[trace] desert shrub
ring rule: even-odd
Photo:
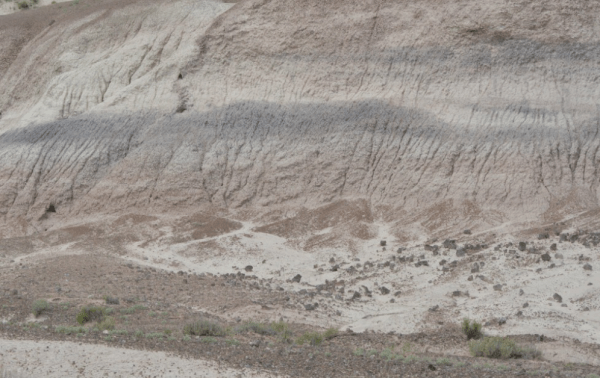
[[[119,305],[120,303],[119,298],[116,297],[106,296],[105,299],[106,304]]]
[[[480,339],[482,336],[481,328],[482,328],[481,324],[476,322],[476,321],[471,322],[469,319],[465,318],[462,323],[462,332],[467,336],[467,340],[476,339]]]
[[[225,331],[218,323],[207,320],[198,320],[198,321],[191,323],[185,325],[183,329],[183,334],[197,336],[223,336],[227,333]]]
[[[77,322],[82,325],[88,322],[93,321],[102,321],[105,314],[105,309],[101,307],[91,306],[85,306],[79,312],[76,317]]]
[[[329,340],[337,336],[338,336],[339,332],[338,329],[334,328],[328,328],[323,334],[323,336],[325,340]]]
[[[234,328],[234,332],[238,333],[242,333],[251,332],[262,335],[276,335],[277,331],[270,326],[266,324],[254,322],[249,322],[244,324],[243,324]]]
[[[526,347],[520,346],[510,339],[501,337],[485,337],[480,340],[472,340],[469,344],[469,350],[474,357],[483,357],[501,359],[517,358],[534,359],[540,357],[541,353],[533,347]]]
[[[323,341],[324,339],[323,334],[322,334],[318,332],[306,332],[297,339],[296,342],[297,344],[302,345],[305,343],[309,343],[311,345],[316,346],[320,345]]]
[[[37,317],[50,308],[50,306],[48,302],[44,300],[37,300],[33,303],[32,308],[32,312],[35,317]]]
[[[115,320],[113,317],[109,316],[105,318],[102,321],[97,324],[97,328],[101,330],[113,330],[115,327]]]
[[[57,333],[61,333],[69,335],[70,334],[79,334],[86,333],[86,328],[82,327],[77,327],[61,326],[57,326],[56,325],[55,330]]]
[[[17,3],[18,9],[28,9],[29,7],[29,3],[26,1],[22,1]]]
[[[126,314],[132,314],[138,311],[139,310],[145,310],[148,308],[144,306],[139,304],[128,308],[121,308],[120,311],[121,313]]]

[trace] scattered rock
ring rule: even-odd
[[[381,288],[380,286],[380,290],[381,294],[386,295],[390,293],[390,290],[387,288],[382,286]]]
[[[473,275],[471,275],[468,277],[468,281],[473,281],[474,277],[473,279]]]
[[[435,312],[439,309],[439,305],[436,305],[431,307],[427,310],[431,312]]]
[[[249,345],[252,347],[259,347],[260,345],[260,340],[253,340],[249,342]]]
[[[305,310],[309,311],[313,311],[314,310],[318,307],[318,303],[311,304],[309,303],[310,304],[305,304],[304,306]]]
[[[437,369],[433,364],[429,364],[428,367],[428,369],[432,371],[436,371]]]
[[[446,264],[447,261],[444,259],[442,259],[439,263],[439,265],[442,265]]]
[[[463,233],[463,234],[470,235],[472,234],[470,233],[472,233],[470,229],[466,229],[468,230],[464,230]]]
[[[462,257],[466,255],[466,252],[464,248],[462,247],[458,247],[460,248],[456,249],[456,257]]]
[[[568,307],[567,304],[563,303],[562,305],[561,303],[561,307]]]
[[[562,296],[557,293],[556,293],[553,295],[553,299],[560,303],[562,303]]]
[[[428,261],[424,260],[420,261],[419,261],[416,263],[415,264],[416,267],[425,266],[429,266],[428,263]]]
[[[498,323],[498,325],[502,325],[506,324],[507,320],[505,317],[500,317],[502,318],[497,319]]]
[[[331,257],[329,261],[329,263],[333,263],[331,264],[335,263],[335,261],[334,257]]]
[[[546,262],[550,261],[551,260],[551,256],[547,253],[541,255],[541,259]]]
[[[539,234],[538,235],[538,240],[547,239],[549,238],[549,234],[547,233],[541,233]]]
[[[396,291],[394,294],[395,297],[397,297],[401,295],[401,291]]]
[[[335,265],[331,267],[331,271],[335,272],[338,271],[339,267],[340,267],[339,264],[335,264]]]
[[[386,246],[387,243],[386,240],[381,240],[380,242],[380,246],[382,246],[382,247]]]
[[[590,311],[589,307],[586,307],[581,310],[583,311]]]
[[[552,251],[556,251],[557,249],[557,245],[558,244],[555,243],[551,244],[550,248]]]
[[[525,295],[524,294],[524,293],[523,289],[520,289],[519,292],[519,296]]]
[[[463,295],[462,294],[462,292],[458,290],[457,290],[453,292],[452,295],[454,297]]]
[[[247,272],[251,272],[253,270],[253,266],[249,265],[248,265],[243,269]]]
[[[354,300],[361,298],[361,294],[357,291],[355,291],[351,299]]]
[[[518,247],[519,250],[523,252],[524,251],[526,250],[526,242],[519,242]]]
[[[480,271],[480,267],[478,263],[474,263],[472,269],[471,268],[471,273],[479,273]]]
[[[584,271],[585,270],[591,271],[592,270],[592,266],[588,263],[586,263],[583,267]]]
[[[562,259],[564,258],[562,254],[558,253],[556,253],[554,257],[556,258],[554,259]]]
[[[294,282],[299,283],[302,277],[300,274],[298,274],[292,278],[292,282]]]
[[[455,240],[451,240],[447,239],[443,242],[443,247],[449,249],[455,249],[457,248]]]
[[[502,290],[502,286],[501,284],[497,284],[493,286],[493,289],[496,291],[500,291]]]
[[[529,307],[529,303],[527,302],[525,303],[524,303],[522,307],[525,308]]]
[[[523,313],[520,309],[516,314],[516,316],[518,316],[519,317],[523,315]]]

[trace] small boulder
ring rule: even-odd
[[[557,245],[558,244],[555,243],[551,244],[550,248],[552,251],[556,251],[557,249]]]
[[[380,246],[384,247],[385,245],[386,247],[387,241],[385,240],[381,240],[380,242]]]
[[[460,248],[456,249],[456,257],[462,257],[466,255],[466,252],[464,248],[462,247],[458,247]]]
[[[305,310],[309,311],[313,311],[314,310],[318,307],[318,303],[311,304],[309,303],[310,304],[305,304],[304,306]]]
[[[525,308],[529,307],[529,303],[527,302],[525,303],[524,303],[522,307]]]
[[[525,295],[524,294],[524,293],[523,289],[520,289],[519,292],[519,296]]]
[[[540,240],[544,239],[548,239],[549,238],[549,234],[547,233],[541,233],[539,234],[538,235],[538,239]]]
[[[546,262],[550,261],[551,260],[551,256],[547,253],[541,255],[541,259]]]
[[[583,266],[584,271],[585,270],[591,271],[592,269],[592,268],[591,264],[587,263]]]
[[[471,268],[471,273],[479,273],[480,271],[480,267],[478,263],[474,263],[472,269]]]
[[[248,265],[244,268],[246,272],[251,272],[253,270],[253,266],[249,265]]]
[[[519,250],[523,252],[524,251],[526,250],[526,246],[527,248],[526,242],[519,242],[518,247]]]
[[[382,295],[386,295],[390,293],[390,290],[387,288],[382,286],[381,288],[380,286],[380,291]]]
[[[553,295],[553,299],[560,303],[562,303],[562,296],[557,293],[556,293]]]
[[[497,284],[493,286],[493,289],[496,291],[500,291],[502,290],[502,286],[501,284]]]
[[[499,325],[503,325],[506,324],[507,320],[505,317],[500,317],[502,318],[497,319]]]
[[[292,283],[293,282],[299,283],[302,277],[300,274],[295,275],[292,279]]]
[[[361,298],[361,294],[357,291],[355,291],[351,299],[354,300]]]
[[[472,233],[470,229],[467,229],[463,231],[463,234],[470,235],[472,234],[470,233]]]
[[[436,305],[431,307],[427,310],[431,312],[435,312],[439,309],[439,305]]]

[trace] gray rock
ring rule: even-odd
[[[556,292],[553,296],[553,299],[560,303],[562,302],[562,296],[557,293]]]
[[[529,303],[527,302],[525,303],[524,303],[522,307],[525,308],[529,307]]]
[[[315,304],[305,304],[304,306],[305,310],[309,311],[313,311],[314,310],[318,307],[318,303],[313,303]]]
[[[549,234],[547,233],[541,233],[539,234],[538,235],[538,240],[547,239],[549,238]]]
[[[480,271],[480,267],[478,263],[474,263],[472,269],[471,268],[471,273],[479,273]]]
[[[381,240],[380,242],[380,246],[382,246],[382,247],[386,246],[387,243],[386,240]]]
[[[505,317],[500,317],[502,318],[497,319],[499,325],[503,325],[506,324],[507,320]]]
[[[470,229],[466,229],[468,230],[464,230],[463,233],[463,234],[470,235],[472,234],[470,233],[472,233]]]
[[[568,307],[567,304],[563,303],[562,305],[561,303],[561,307]]]
[[[351,299],[354,300],[361,298],[361,294],[357,291],[355,291]]]
[[[246,272],[251,272],[253,270],[253,266],[249,265],[248,265],[244,268]]]
[[[585,270],[591,271],[592,270],[592,266],[588,263],[586,263],[583,267],[584,271]]]
[[[453,292],[452,295],[454,297],[463,295],[462,294],[462,292],[458,290],[457,290]]]
[[[447,239],[443,242],[443,247],[449,249],[455,249],[457,248],[455,240],[451,240]]]
[[[439,309],[439,305],[436,305],[429,308],[430,313],[431,312],[435,312]]]
[[[390,293],[390,290],[387,288],[382,286],[381,288],[380,286],[380,291],[382,295],[386,295]]]
[[[526,242],[519,242],[518,249],[521,251],[525,251],[526,249]]]
[[[293,282],[299,283],[302,277],[300,274],[295,275],[292,279],[292,283]]]
[[[339,264],[336,264],[331,267],[331,271],[335,272],[338,271],[339,267],[340,267]]]
[[[519,292],[519,296],[525,295],[524,294],[524,293],[523,289],[520,289]]]
[[[523,313],[520,309],[516,314],[516,316],[518,316],[519,317],[523,315]]]
[[[564,258],[562,254],[558,253],[556,253],[554,257],[556,258],[554,259],[562,259]]]
[[[463,247],[459,247],[456,251],[456,257],[462,257],[466,255],[466,252],[464,248]]]
[[[551,256],[547,253],[541,255],[541,259],[546,262],[550,261],[551,260]]]
[[[401,291],[396,291],[394,294],[395,297],[397,297],[401,295]]]
[[[252,347],[259,347],[261,342],[260,340],[253,340],[249,342],[249,345]]]
[[[550,248],[552,251],[556,251],[557,249],[557,245],[558,244],[555,243],[551,244]]]
[[[493,286],[493,289],[496,291],[500,291],[502,290],[502,286],[501,284],[497,284]]]
[[[442,265],[446,264],[447,261],[444,259],[442,259],[439,263],[439,265]]]
[[[420,261],[419,261],[416,263],[415,264],[416,267],[425,266],[429,266],[428,263],[428,261],[424,260]]]
[[[473,279],[473,275],[471,275],[468,277],[468,281],[473,281],[474,277]]]

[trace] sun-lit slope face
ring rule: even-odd
[[[490,1],[288,1],[272,0],[228,4],[209,2],[140,3],[50,25],[24,46],[0,78],[1,134],[0,139],[0,212],[6,220],[20,218],[35,222],[50,202],[71,216],[136,208],[149,212],[178,211],[194,207],[215,206],[236,211],[252,209],[262,212],[281,206],[313,208],[346,199],[365,199],[370,207],[387,207],[386,220],[401,225],[415,223],[434,233],[466,226],[484,229],[508,222],[549,222],[598,207],[598,139],[600,95],[599,32],[594,17],[600,10],[598,3],[585,1],[504,2]]]

